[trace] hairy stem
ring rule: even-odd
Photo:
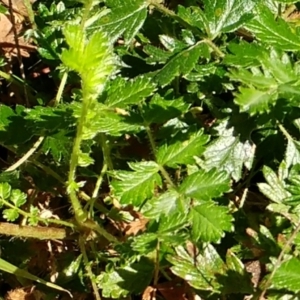
[[[98,288],[96,284],[94,279],[94,275],[90,265],[86,251],[85,246],[84,240],[82,236],[80,236],[79,239],[79,244],[80,250],[83,256],[83,259],[86,271],[87,271],[87,274],[90,279],[95,297],[96,300],[101,300],[101,297],[99,293]]]
[[[1,222],[0,225],[0,235],[15,236],[15,237],[26,238],[34,238],[42,240],[58,240],[65,239],[70,237],[71,232],[69,232],[65,229],[63,228],[43,227],[37,226],[19,225],[8,223]]]

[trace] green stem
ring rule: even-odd
[[[154,139],[150,129],[148,125],[145,124],[145,127],[148,138],[150,142],[151,149],[156,161],[156,147]],[[159,168],[161,173],[167,182],[169,183],[171,187],[176,188],[176,186],[173,182],[171,178],[168,173],[163,166],[160,165]]]
[[[292,137],[281,123],[277,122],[277,124],[279,128],[284,135],[287,139],[293,141],[293,138]]]
[[[105,164],[106,163],[107,165],[109,170],[113,170],[113,164],[111,158],[111,149],[109,145],[109,141],[104,133],[99,135],[100,139],[100,142],[103,154],[103,159]]]
[[[82,236],[80,236],[79,239],[79,244],[80,250],[83,256],[83,259],[87,274],[90,279],[95,297],[96,300],[101,300],[101,297],[99,293],[98,288],[96,284],[94,279],[94,275],[91,268],[86,251],[85,246],[84,240]]]
[[[78,163],[78,160],[80,152],[80,146],[82,141],[84,126],[88,112],[90,106],[91,100],[87,94],[86,96],[83,89],[83,99],[81,111],[81,114],[78,121],[76,135],[74,142],[71,156],[69,173],[68,180],[68,184],[70,188],[71,186],[70,193],[70,198],[71,202],[74,212],[76,220],[81,224],[86,220],[87,216],[86,212],[83,209],[78,198],[77,197],[76,192],[72,186],[75,182],[76,176],[76,171]]]
[[[226,55],[209,39],[204,39],[203,42],[204,42],[211,47],[214,52],[220,57],[222,58]]]
[[[40,217],[36,217],[37,220],[44,223],[51,223],[68,227],[76,229],[75,228],[77,227],[72,223],[60,220],[52,219],[45,219]],[[32,216],[30,213],[26,212],[21,209],[17,207],[16,207],[4,199],[1,199],[1,202],[6,206],[12,209],[17,210],[18,213],[23,216],[27,218],[31,217]]]
[[[163,5],[156,0],[149,0],[148,3],[153,6],[159,11],[171,17],[177,17],[175,13],[174,12]]]

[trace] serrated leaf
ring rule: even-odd
[[[30,218],[29,216],[28,221],[29,225],[34,226],[36,226],[37,225],[39,221],[38,216],[39,218],[39,211],[36,206],[35,208],[32,204],[30,207]]]
[[[27,195],[19,190],[20,189],[13,189],[10,196],[10,201],[17,207],[19,207],[26,203],[27,199]]]
[[[294,165],[299,164],[300,164],[300,142],[296,141],[292,139],[288,139],[288,141],[286,149],[285,156],[286,168],[288,168]]]
[[[117,268],[114,270],[103,272],[97,277],[97,284],[102,291],[103,297],[111,298],[115,299],[119,299],[128,295],[129,294],[137,294],[142,292],[149,284],[151,280],[153,275],[154,267],[153,263],[149,259],[142,257],[139,262],[131,264],[126,264],[121,268]]]
[[[11,186],[7,183],[0,183],[0,198],[4,200],[8,199],[10,197],[11,193]]]
[[[132,249],[139,252],[144,254],[144,255],[153,251],[157,246],[158,241],[158,237],[156,233],[145,233],[136,237],[135,238],[131,244]]]
[[[272,286],[275,288],[282,289],[286,289],[297,293],[298,292],[300,291],[299,268],[300,270],[300,260],[294,257],[289,260],[281,263],[279,267],[276,271],[274,276],[272,280]]]
[[[0,104],[0,142],[6,145],[23,144],[32,138],[33,134],[32,130],[28,130],[26,121],[23,115],[25,108],[24,106],[17,105],[14,111],[8,106]],[[22,128],[22,130],[19,129]]]
[[[267,45],[275,46],[277,48],[287,51],[299,51],[300,45],[300,39],[299,35],[295,34],[289,24],[279,17],[275,18],[272,12],[265,6],[261,5],[257,10],[255,14],[255,18],[245,26],[251,33],[255,34],[256,38],[260,40]]]
[[[278,177],[274,171],[269,167],[264,165],[263,169],[263,173],[267,183],[258,183],[259,190],[268,198],[274,202],[279,203],[283,202],[284,199],[290,196],[290,193],[284,188],[284,184],[283,183]]]
[[[218,132],[218,138],[208,145],[204,153],[204,158],[203,167],[206,169],[216,168],[219,170],[225,170],[237,181],[241,178],[243,165],[250,171],[253,161],[255,152],[252,143],[248,140],[246,135],[241,137],[239,133],[235,131],[235,128],[229,124],[228,120],[224,120],[215,128]]]
[[[205,29],[203,14],[203,13],[199,7],[195,6],[185,7],[181,5],[178,5],[177,12],[178,17],[185,21],[188,24],[192,26],[200,29],[203,30]]]
[[[128,163],[133,172],[127,171],[115,171],[114,174],[115,179],[112,181],[111,185],[113,189],[115,194],[120,200],[121,204],[131,204],[137,206],[141,205],[144,201],[152,196],[156,185],[161,185],[161,178],[158,173],[159,167],[155,162],[149,161],[148,162],[132,163]]]
[[[120,0],[118,3],[111,3],[111,12],[107,15],[102,18],[92,26],[88,27],[91,32],[102,30],[108,33],[109,37],[113,44],[119,37],[124,36],[125,44],[128,45],[132,40],[138,32],[142,26],[146,18],[147,14],[147,9],[148,3],[143,0],[129,0],[125,2]]]
[[[225,231],[232,231],[233,226],[232,221],[233,219],[229,213],[228,209],[225,207],[219,206],[212,203],[204,203],[206,204],[199,205],[192,208],[189,215],[190,220],[192,229],[192,236],[195,242],[199,240],[203,242],[219,242],[221,238],[225,235]]]
[[[169,190],[162,194],[158,197],[157,198],[153,198],[147,202],[147,206],[144,215],[146,217],[155,219],[159,218],[164,215],[170,215],[179,209],[177,208],[182,206],[179,204],[180,198],[179,200],[180,196],[178,192],[172,189],[169,189]],[[188,208],[189,202],[190,201],[186,201],[185,209],[184,211],[186,212]]]
[[[86,167],[94,163],[94,159],[88,154],[90,153],[86,153],[80,152],[78,156],[78,165],[81,167]]]
[[[173,265],[170,270],[177,276],[185,280],[190,285],[196,289],[217,292],[220,286],[216,279],[216,274],[223,274],[226,269],[226,267],[216,250],[212,245],[207,245],[202,253],[194,256],[191,255],[181,246],[176,247],[176,255],[170,255],[166,257]]]
[[[166,143],[158,149],[157,154],[157,162],[162,165],[165,165],[171,167],[176,168],[178,164],[192,164],[194,161],[194,156],[200,156],[205,149],[204,145],[208,142],[209,136],[205,135],[202,130],[195,132],[188,132],[185,134],[179,134],[174,137],[175,143],[169,145]]]
[[[231,32],[236,30],[248,21],[253,17],[252,11],[255,5],[255,1],[231,0],[203,0],[205,8],[204,11],[206,31],[210,38],[214,39],[219,33],[224,32]]]
[[[70,133],[62,129],[59,132],[46,137],[42,146],[42,151],[46,154],[50,153],[52,156],[55,162],[59,162],[63,159],[68,160],[69,159],[72,147],[72,141],[70,140],[70,136],[67,135]]]
[[[270,110],[270,106],[275,104],[278,97],[278,94],[276,93],[276,89],[272,91],[268,92],[269,91],[261,91],[254,88],[248,88],[240,87],[239,90],[239,94],[236,95],[235,99],[235,103],[238,104],[243,112],[247,112],[251,115],[253,115],[257,113],[262,113],[267,112]]]
[[[151,78],[141,76],[133,79],[127,79],[120,77],[115,80],[110,87],[107,98],[105,102],[106,106],[113,107],[124,108],[128,105],[133,104],[137,104],[141,101],[153,94],[156,88],[155,84],[152,82]]]
[[[96,97],[102,93],[105,84],[108,77],[114,70],[114,59],[112,49],[112,44],[108,40],[107,36],[101,31],[94,32],[88,39],[80,25],[74,24],[68,24],[64,30],[64,34],[70,47],[67,51],[66,48],[62,53],[61,58],[65,65],[71,69],[79,73],[83,81],[83,88],[88,95]]]
[[[215,170],[217,169],[213,169],[208,172],[201,170],[190,175],[186,177],[182,184],[181,184],[179,188],[179,192],[189,197],[191,197],[201,201],[208,201],[215,197],[219,197],[224,193],[230,191],[230,179],[227,173],[223,171]]]
[[[145,121],[148,125],[156,123],[156,124],[160,124],[179,116],[187,112],[191,104],[185,102],[183,97],[176,99],[172,100],[168,100],[163,98],[159,95],[155,94],[149,103],[143,107],[143,117]]]
[[[223,63],[236,67],[241,67],[245,68],[250,67],[255,67],[260,66],[260,57],[261,57],[266,53],[266,49],[260,45],[254,42],[250,43],[242,40],[238,43],[230,43],[228,46],[229,51],[231,52],[230,54],[226,54],[223,60]]]
[[[11,222],[14,222],[19,216],[18,210],[16,209],[11,208],[9,209],[4,209],[2,213],[3,215],[3,219],[4,217],[7,221]]]
[[[180,75],[186,75],[191,72],[198,60],[202,53],[207,51],[207,45],[202,43],[198,43],[193,46],[188,48],[177,54],[168,61],[165,65],[157,74],[153,79],[161,85],[164,86],[168,84],[176,77]]]

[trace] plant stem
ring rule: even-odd
[[[219,57],[223,58],[226,55],[209,39],[204,39],[203,42],[210,46]]]
[[[171,17],[177,17],[175,13],[174,12],[163,5],[156,0],[151,0],[147,2],[149,3],[149,4],[154,6],[157,10]]]
[[[156,147],[154,139],[150,129],[149,126],[145,125],[147,135],[150,142],[151,149],[156,161]],[[168,173],[163,166],[160,165],[159,167],[160,171],[165,179],[170,185],[171,187],[176,188],[176,186],[173,182],[171,178]]]
[[[80,147],[83,135],[84,126],[86,118],[90,105],[91,100],[89,96],[83,93],[83,99],[81,111],[81,115],[80,115],[77,126],[76,135],[71,156],[69,174],[68,179],[68,183],[71,188],[70,193],[70,198],[71,202],[74,212],[76,220],[81,224],[86,220],[87,216],[86,212],[83,209],[77,197],[76,192],[72,186],[75,181],[79,155],[80,151]]]
[[[45,219],[40,217],[36,217],[37,220],[44,223],[50,223],[68,227],[75,229],[77,227],[72,223],[61,220],[53,219]],[[4,199],[1,199],[1,202],[6,206],[12,209],[17,210],[18,213],[23,216],[27,218],[31,217],[31,214],[13,205],[9,202]]]
[[[0,234],[3,235],[19,237],[24,238],[34,238],[42,240],[59,240],[69,238],[70,234],[66,229],[62,228],[42,227],[38,226],[18,225],[9,223],[1,222],[0,225]]]
[[[79,239],[79,244],[80,250],[83,256],[83,259],[87,273],[90,279],[95,297],[96,300],[101,300],[101,297],[99,293],[98,288],[94,280],[94,275],[90,266],[90,265],[86,251],[85,246],[84,240],[82,236],[80,236]]]
[[[155,266],[154,275],[153,284],[155,288],[158,283],[160,267],[159,253],[160,247],[160,242],[158,241],[156,248]]]
[[[15,170],[28,160],[30,156],[32,156],[37,149],[42,143],[43,142],[45,137],[41,136],[35,143],[28,152],[24,155],[15,163],[7,169],[6,168],[5,172],[10,172]]]

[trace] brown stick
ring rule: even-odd
[[[22,226],[14,224],[2,222],[0,222],[0,235],[15,236],[15,237],[26,238],[34,238],[42,240],[53,240],[72,239],[72,232],[73,231],[62,228],[49,227],[33,226]]]

